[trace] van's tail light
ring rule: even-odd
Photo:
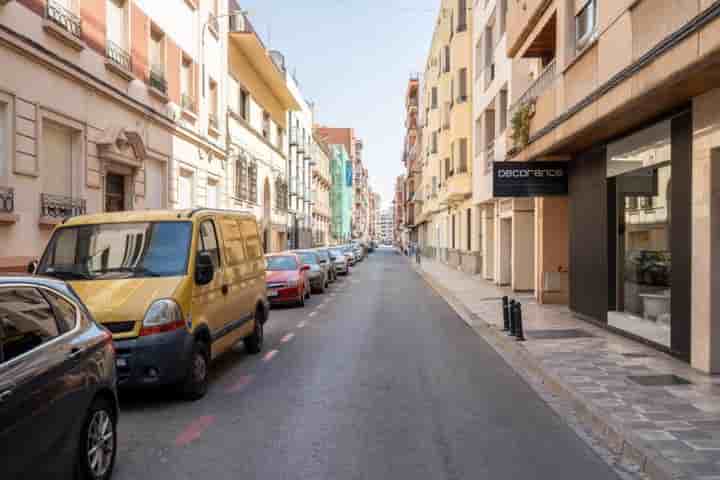
[[[168,299],[162,299],[153,303],[147,311],[143,320],[140,332],[140,336],[146,336],[163,333],[185,328],[185,322],[180,307],[175,301]]]

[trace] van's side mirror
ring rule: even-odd
[[[196,257],[195,276],[195,280],[198,285],[206,285],[213,281],[214,275],[214,267],[211,255],[207,252],[199,252]]]
[[[27,273],[31,275],[33,275],[37,272],[39,264],[40,263],[36,260],[31,260],[33,261],[30,261],[27,267]]]

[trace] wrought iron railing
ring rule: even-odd
[[[510,106],[510,115],[511,119],[519,106],[537,98],[549,88],[553,85],[557,77],[556,72],[556,62],[554,58],[545,68],[538,77],[516,101]]]
[[[110,40],[107,40],[106,50],[106,54],[107,58],[117,65],[125,70],[130,71],[131,69],[131,56],[126,50]]]
[[[14,213],[14,189],[6,187],[0,187],[0,213]]]
[[[194,97],[184,92],[181,96],[181,104],[182,108],[186,110],[191,112],[196,113],[196,101]]]
[[[60,218],[67,218],[79,215],[84,215],[86,212],[86,200],[67,196],[47,194],[43,193],[41,196],[41,212],[43,217]]]
[[[165,95],[167,92],[167,83],[164,72],[162,68],[158,66],[155,66],[151,68],[149,76],[149,82],[150,86],[161,92]]]
[[[46,18],[78,39],[82,40],[82,23],[81,19],[78,15],[71,11],[55,0],[47,0],[46,13]]]

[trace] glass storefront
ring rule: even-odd
[[[615,286],[611,293],[608,317],[609,325],[670,348],[671,302],[671,264],[670,244],[672,219],[671,200],[672,176],[671,141],[671,125],[669,120],[643,130],[609,145],[607,149],[607,173],[609,189],[609,215],[614,215],[614,220],[609,223],[615,231],[615,245],[611,245],[610,252],[614,252],[615,263],[610,284]]]

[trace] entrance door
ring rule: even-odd
[[[500,222],[500,266],[499,285],[510,285],[512,282],[512,219],[508,218],[503,218]]]
[[[106,179],[106,188],[105,211],[108,212],[116,212],[125,210],[125,177],[122,175],[108,173]]]

